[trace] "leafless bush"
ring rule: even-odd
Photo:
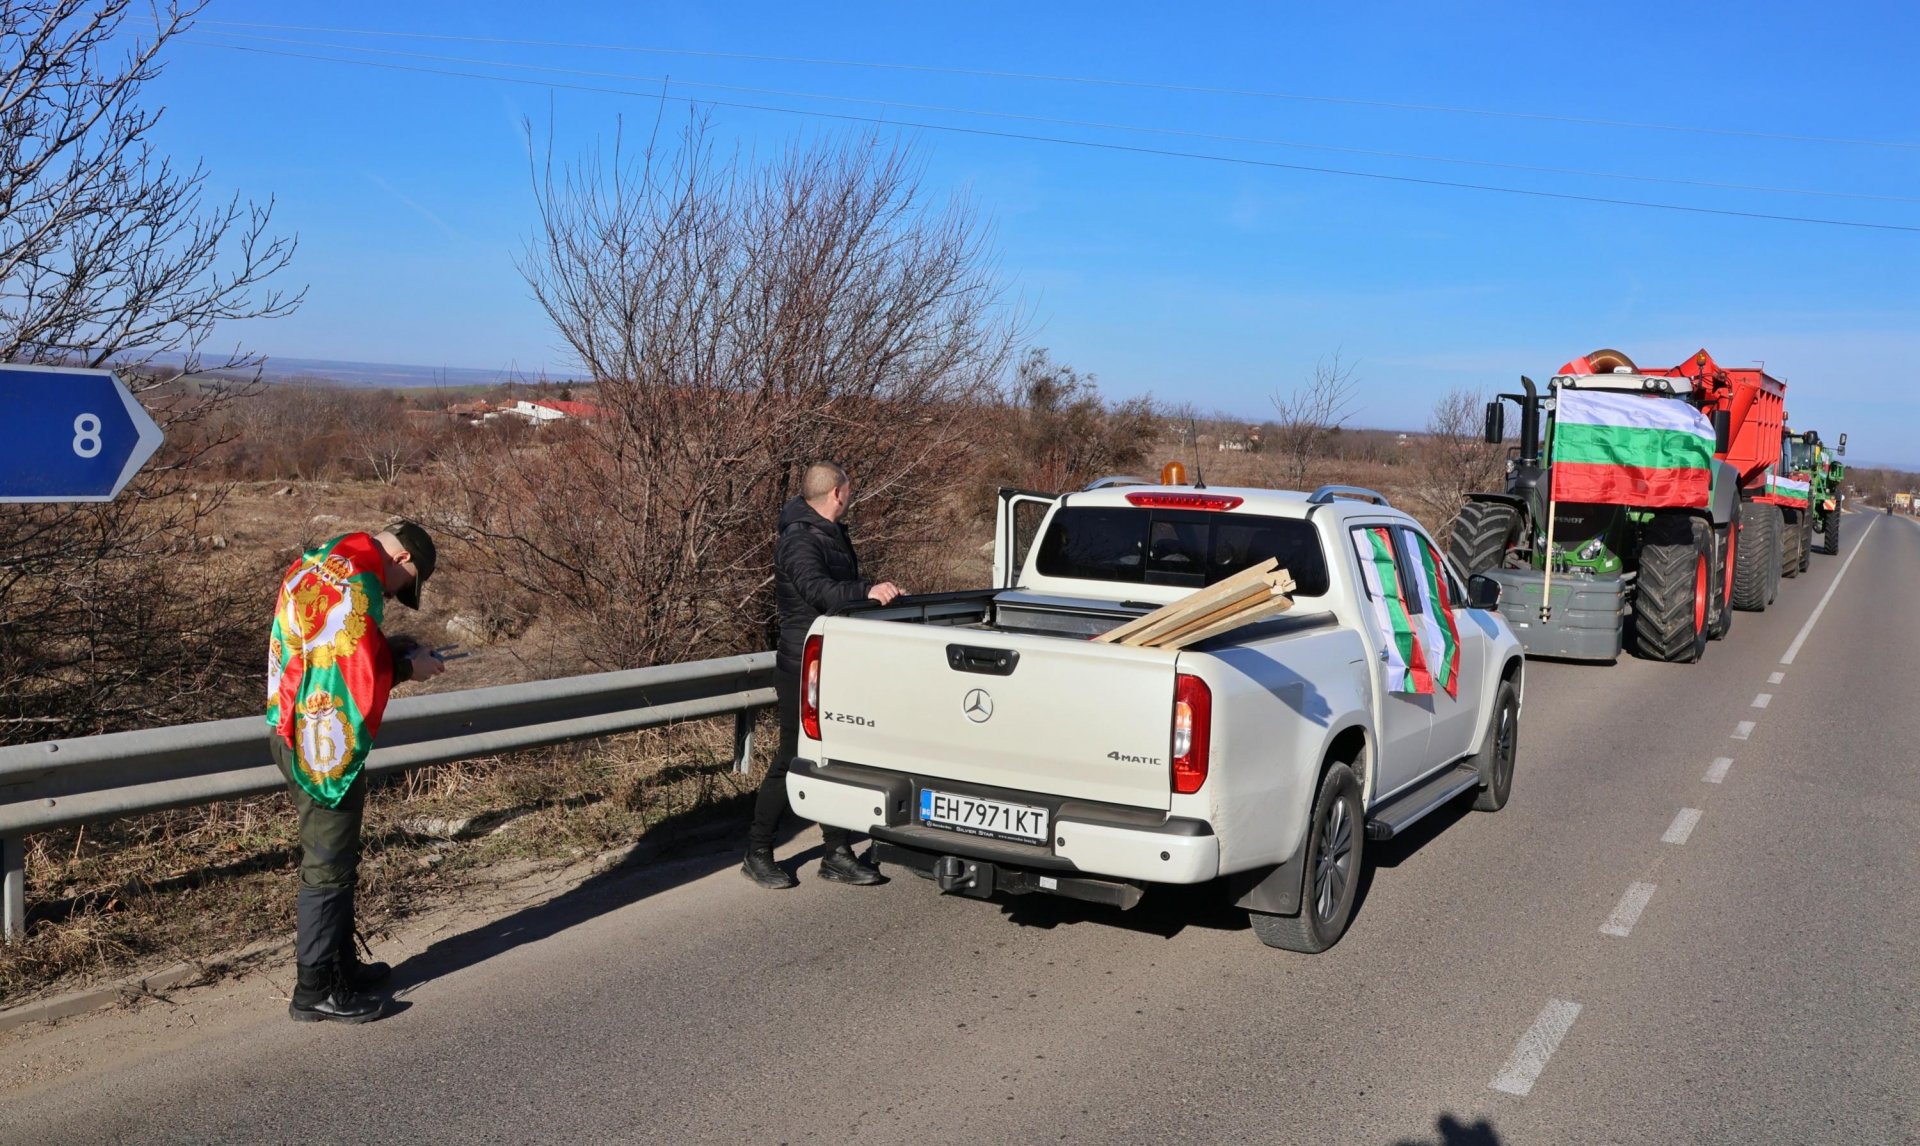
[[[908,157],[869,139],[791,149],[765,165],[716,157],[698,120],[674,144],[651,143],[635,158],[616,147],[556,171],[551,155],[534,177],[540,221],[521,268],[556,329],[593,378],[603,415],[569,441],[541,441],[508,457],[465,449],[449,463],[450,500],[441,522],[472,544],[473,570],[570,627],[580,662],[617,668],[764,645],[769,637],[771,544],[776,516],[806,462],[828,457],[848,465],[860,494],[852,516],[866,562],[877,570],[947,535],[940,492],[967,456],[1009,354],[1011,335],[978,226],[964,208],[926,206]]]
[[[184,477],[216,443],[199,430],[222,406],[248,390],[257,359],[239,351],[205,361],[200,351],[219,321],[286,314],[300,300],[265,285],[291,260],[293,242],[269,235],[270,206],[207,203],[205,169],[181,170],[156,151],[152,136],[161,114],[139,103],[144,84],[159,74],[162,49],[187,27],[198,5],[139,6],[128,0],[3,0],[0,17],[0,361],[118,366],[168,434],[168,446],[115,503],[83,506],[0,506],[0,742],[82,733],[221,708],[257,691],[257,628],[249,592],[168,559],[193,542],[219,491],[188,498]],[[219,366],[244,380],[208,384],[201,372]]]
[[[1137,468],[1147,460],[1147,451],[1160,427],[1152,399],[1144,397],[1108,404],[1097,391],[1093,374],[1082,375],[1069,366],[1053,362],[1045,349],[1031,349],[1017,368],[1013,398],[1016,420],[1006,457],[1002,459],[1000,480],[1008,484],[1051,491],[1077,489],[1096,477]]]
[[[1485,395],[1466,389],[1454,389],[1437,401],[1429,418],[1426,436],[1415,447],[1414,468],[1410,478],[1413,511],[1437,537],[1445,538],[1468,493],[1499,490],[1504,476],[1504,448],[1483,441],[1482,415],[1485,407]]]
[[[1302,489],[1329,437],[1339,432],[1352,413],[1359,382],[1355,366],[1343,364],[1339,351],[1316,362],[1311,378],[1290,392],[1273,394],[1272,401],[1277,414],[1272,433],[1280,483],[1285,488]]]

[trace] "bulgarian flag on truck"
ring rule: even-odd
[[[1560,501],[1651,507],[1705,507],[1710,499],[1715,436],[1711,422],[1690,404],[1677,399],[1626,392],[1562,388],[1557,393],[1552,451],[1551,499]]]
[[[1809,501],[1811,492],[1810,481],[1781,476],[1769,469],[1766,476],[1766,494],[1803,502]]]

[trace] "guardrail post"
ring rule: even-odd
[[[734,771],[744,774],[750,771],[752,760],[752,744],[754,728],[757,720],[759,709],[745,709],[735,713],[734,758]]]
[[[24,838],[19,836],[0,837],[0,917],[4,918],[4,936],[6,944],[10,946],[22,942],[25,932]]]

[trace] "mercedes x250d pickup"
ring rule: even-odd
[[[1058,497],[1002,490],[993,589],[915,597],[820,618],[803,647],[800,750],[787,779],[792,806],[807,818],[869,834],[879,861],[907,868],[960,895],[1045,892],[1131,908],[1149,884],[1195,885],[1222,879],[1265,944],[1318,953],[1339,940],[1351,917],[1366,841],[1387,839],[1469,791],[1483,811],[1502,808],[1511,792],[1522,694],[1523,651],[1497,611],[1497,583],[1461,577],[1421,525],[1374,492],[1335,486],[1308,493],[1112,482]],[[1272,557],[1295,581],[1292,609],[1179,650],[1090,639]],[[1038,531],[1018,528],[1038,512]]]

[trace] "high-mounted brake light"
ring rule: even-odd
[[[801,679],[800,711],[803,730],[808,739],[821,740],[819,698],[823,639],[820,635],[808,636],[804,645]]]
[[[1207,778],[1209,767],[1211,721],[1211,692],[1206,683],[1197,676],[1180,673],[1177,677],[1172,719],[1172,758],[1171,789],[1176,794],[1192,794],[1199,790]]]
[[[1245,499],[1234,495],[1195,493],[1160,493],[1138,492],[1125,495],[1130,504],[1138,507],[1221,511],[1234,509],[1241,505]]]

